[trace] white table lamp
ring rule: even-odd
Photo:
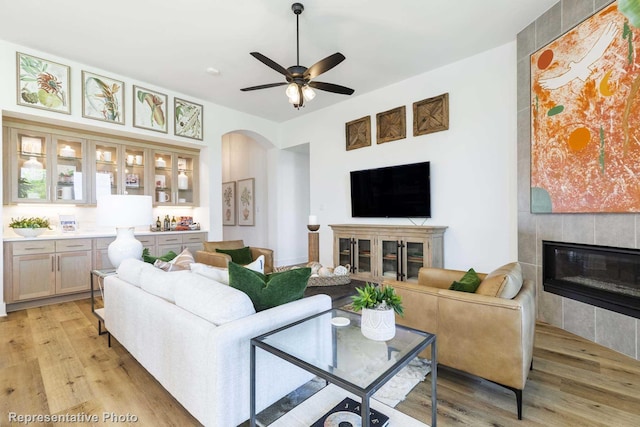
[[[97,200],[97,217],[96,222],[98,226],[111,226],[116,228],[116,240],[111,243],[108,248],[108,256],[113,267],[117,268],[124,259],[130,258],[141,259],[143,248],[143,244],[134,237],[134,230],[136,226],[150,225],[153,221],[152,215],[152,196],[126,195],[102,195]]]

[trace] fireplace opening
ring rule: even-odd
[[[640,250],[624,248],[549,241],[543,241],[543,263],[543,286],[546,291],[640,319]]]

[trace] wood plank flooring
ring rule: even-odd
[[[96,414],[101,421],[92,425],[143,426],[198,426],[198,422],[114,339],[112,348],[107,348],[107,335],[97,336],[96,318],[91,314],[89,299],[13,312],[0,320],[0,426],[25,425],[9,422],[8,414]],[[523,421],[517,421],[514,393],[499,386],[446,368],[438,370],[438,426],[640,426],[640,362],[548,325],[538,323],[533,367],[524,392]],[[396,408],[415,418],[427,420],[430,415],[430,382],[428,376],[426,381],[418,385]],[[37,423],[32,425],[75,426],[80,423]]]

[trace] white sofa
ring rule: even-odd
[[[331,308],[331,300],[326,294],[309,297],[256,313],[250,300],[243,292],[189,271],[165,272],[141,261],[125,260],[118,269],[118,274],[104,279],[105,327],[196,419],[206,426],[235,427],[249,418],[250,382],[250,339],[292,322]],[[260,411],[311,379],[312,375],[257,348],[256,353],[257,378],[256,382],[257,408]],[[314,332],[301,338],[299,345],[304,346],[304,340],[315,340]]]

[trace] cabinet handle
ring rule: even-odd
[[[47,248],[41,247],[27,247],[29,248],[24,248],[24,250],[29,250],[27,251],[34,250],[44,250]]]
[[[52,260],[52,264],[51,271],[54,272],[55,270],[55,257],[52,257],[51,260]]]
[[[167,243],[169,241],[178,241],[178,239],[176,238],[172,238],[174,239],[166,239]]]
[[[59,255],[58,254],[57,266],[57,270],[60,271],[60,260],[61,256]]]
[[[70,245],[66,246],[67,248],[80,247],[84,247],[84,245],[82,244],[77,244],[73,245]]]

